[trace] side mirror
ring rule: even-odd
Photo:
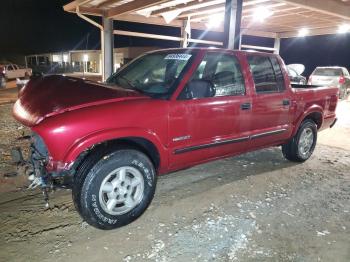
[[[214,85],[210,82],[211,81],[198,79],[199,80],[192,80],[187,83],[184,90],[185,91],[184,98],[189,99],[196,99],[208,97],[214,97],[216,92]]]

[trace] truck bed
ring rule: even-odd
[[[292,88],[300,88],[298,89],[303,88],[318,88],[323,86],[317,85],[309,85],[305,84],[307,85],[301,84],[291,84]]]

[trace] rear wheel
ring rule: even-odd
[[[305,119],[301,124],[295,136],[287,143],[282,146],[282,151],[285,158],[291,161],[296,162],[303,162],[310,158],[315,148],[317,140],[317,126],[313,120],[309,119]]]
[[[95,227],[102,229],[113,229],[130,223],[141,216],[153,199],[156,185],[156,173],[152,163],[146,155],[134,149],[120,149],[111,153],[99,154],[103,156],[97,160],[93,156],[90,162],[90,168],[84,168],[85,172],[81,173],[76,185],[73,188],[73,198],[76,206],[80,214],[86,222]]]

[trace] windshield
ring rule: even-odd
[[[186,65],[190,64],[193,54],[179,51],[174,51],[173,53],[165,52],[151,53],[140,57],[132,62],[120,71],[112,75],[107,81],[108,84],[115,84],[124,88],[136,90],[147,95],[163,97],[172,93],[175,84],[178,79],[180,79]]]
[[[341,76],[342,74],[342,70],[338,68],[317,68],[313,74],[319,76]]]

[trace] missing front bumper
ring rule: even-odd
[[[22,151],[20,147],[16,147],[11,150],[12,161],[19,167],[19,166],[23,167],[18,170],[22,170],[21,175],[27,176],[30,183],[27,189],[33,189],[39,187],[41,188],[44,197],[45,203],[45,207],[49,207],[48,196],[48,190],[53,186],[51,175],[47,172],[46,167],[48,160],[48,156],[46,147],[41,138],[37,134],[33,134],[30,138],[31,139],[30,150],[28,159],[24,159]]]

